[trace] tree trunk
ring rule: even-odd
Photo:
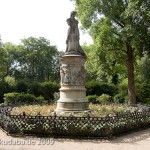
[[[134,71],[133,56],[133,51],[132,47],[130,43],[126,43],[127,51],[127,64],[128,78],[128,92],[129,102],[128,100],[129,105],[136,104],[136,97],[135,90],[134,75]]]

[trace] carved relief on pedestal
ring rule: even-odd
[[[61,66],[60,71],[61,81],[61,85],[84,85],[85,81],[85,73],[84,66],[68,65],[64,66]]]
[[[61,85],[69,85],[70,83],[70,70],[69,65],[65,65],[67,66],[61,66],[60,69],[61,83]]]
[[[83,66],[82,65],[79,71],[77,76],[77,80],[75,81],[77,81],[77,85],[84,85],[85,83],[85,70]]]

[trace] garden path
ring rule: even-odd
[[[150,128],[146,129],[144,129],[144,130],[126,134],[127,135],[122,135],[116,138],[110,139],[112,140],[93,139],[89,140],[69,139],[63,139],[57,138],[59,139],[54,139],[54,143],[53,143],[53,139],[51,142],[50,140],[45,138],[45,139],[39,138],[41,139],[36,139],[32,137],[24,137],[26,138],[19,137],[15,137],[9,136],[1,130],[0,131],[0,150],[150,150]],[[18,140],[18,143],[19,144],[15,145],[13,143],[17,142]],[[19,143],[20,142],[21,142],[25,144],[25,145]],[[31,144],[32,145],[27,145],[27,144]],[[53,144],[51,144],[52,141]]]

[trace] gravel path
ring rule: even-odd
[[[120,137],[109,140],[99,140],[101,139],[93,140],[83,140],[65,139],[60,139],[38,138],[26,137],[26,138],[7,136],[4,132],[0,130],[0,150],[150,150],[150,127],[149,129],[145,129],[141,131],[136,132],[125,135],[120,136]]]

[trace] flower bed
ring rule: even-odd
[[[22,114],[14,115],[12,113],[13,108],[11,107],[1,107],[0,110],[0,126],[10,134],[20,134],[24,135],[26,134],[35,135],[54,136],[85,137],[108,137],[132,130],[145,127],[150,125],[150,111],[149,107],[147,107],[140,109],[136,107],[134,107],[134,111],[130,111],[114,113],[110,115],[107,115],[99,117],[91,116],[91,114],[87,113],[83,115],[76,115],[71,113],[71,114],[65,116],[63,115],[57,115],[54,113],[52,113],[48,116],[41,116],[41,114],[38,114],[34,116],[28,115],[24,112]]]

